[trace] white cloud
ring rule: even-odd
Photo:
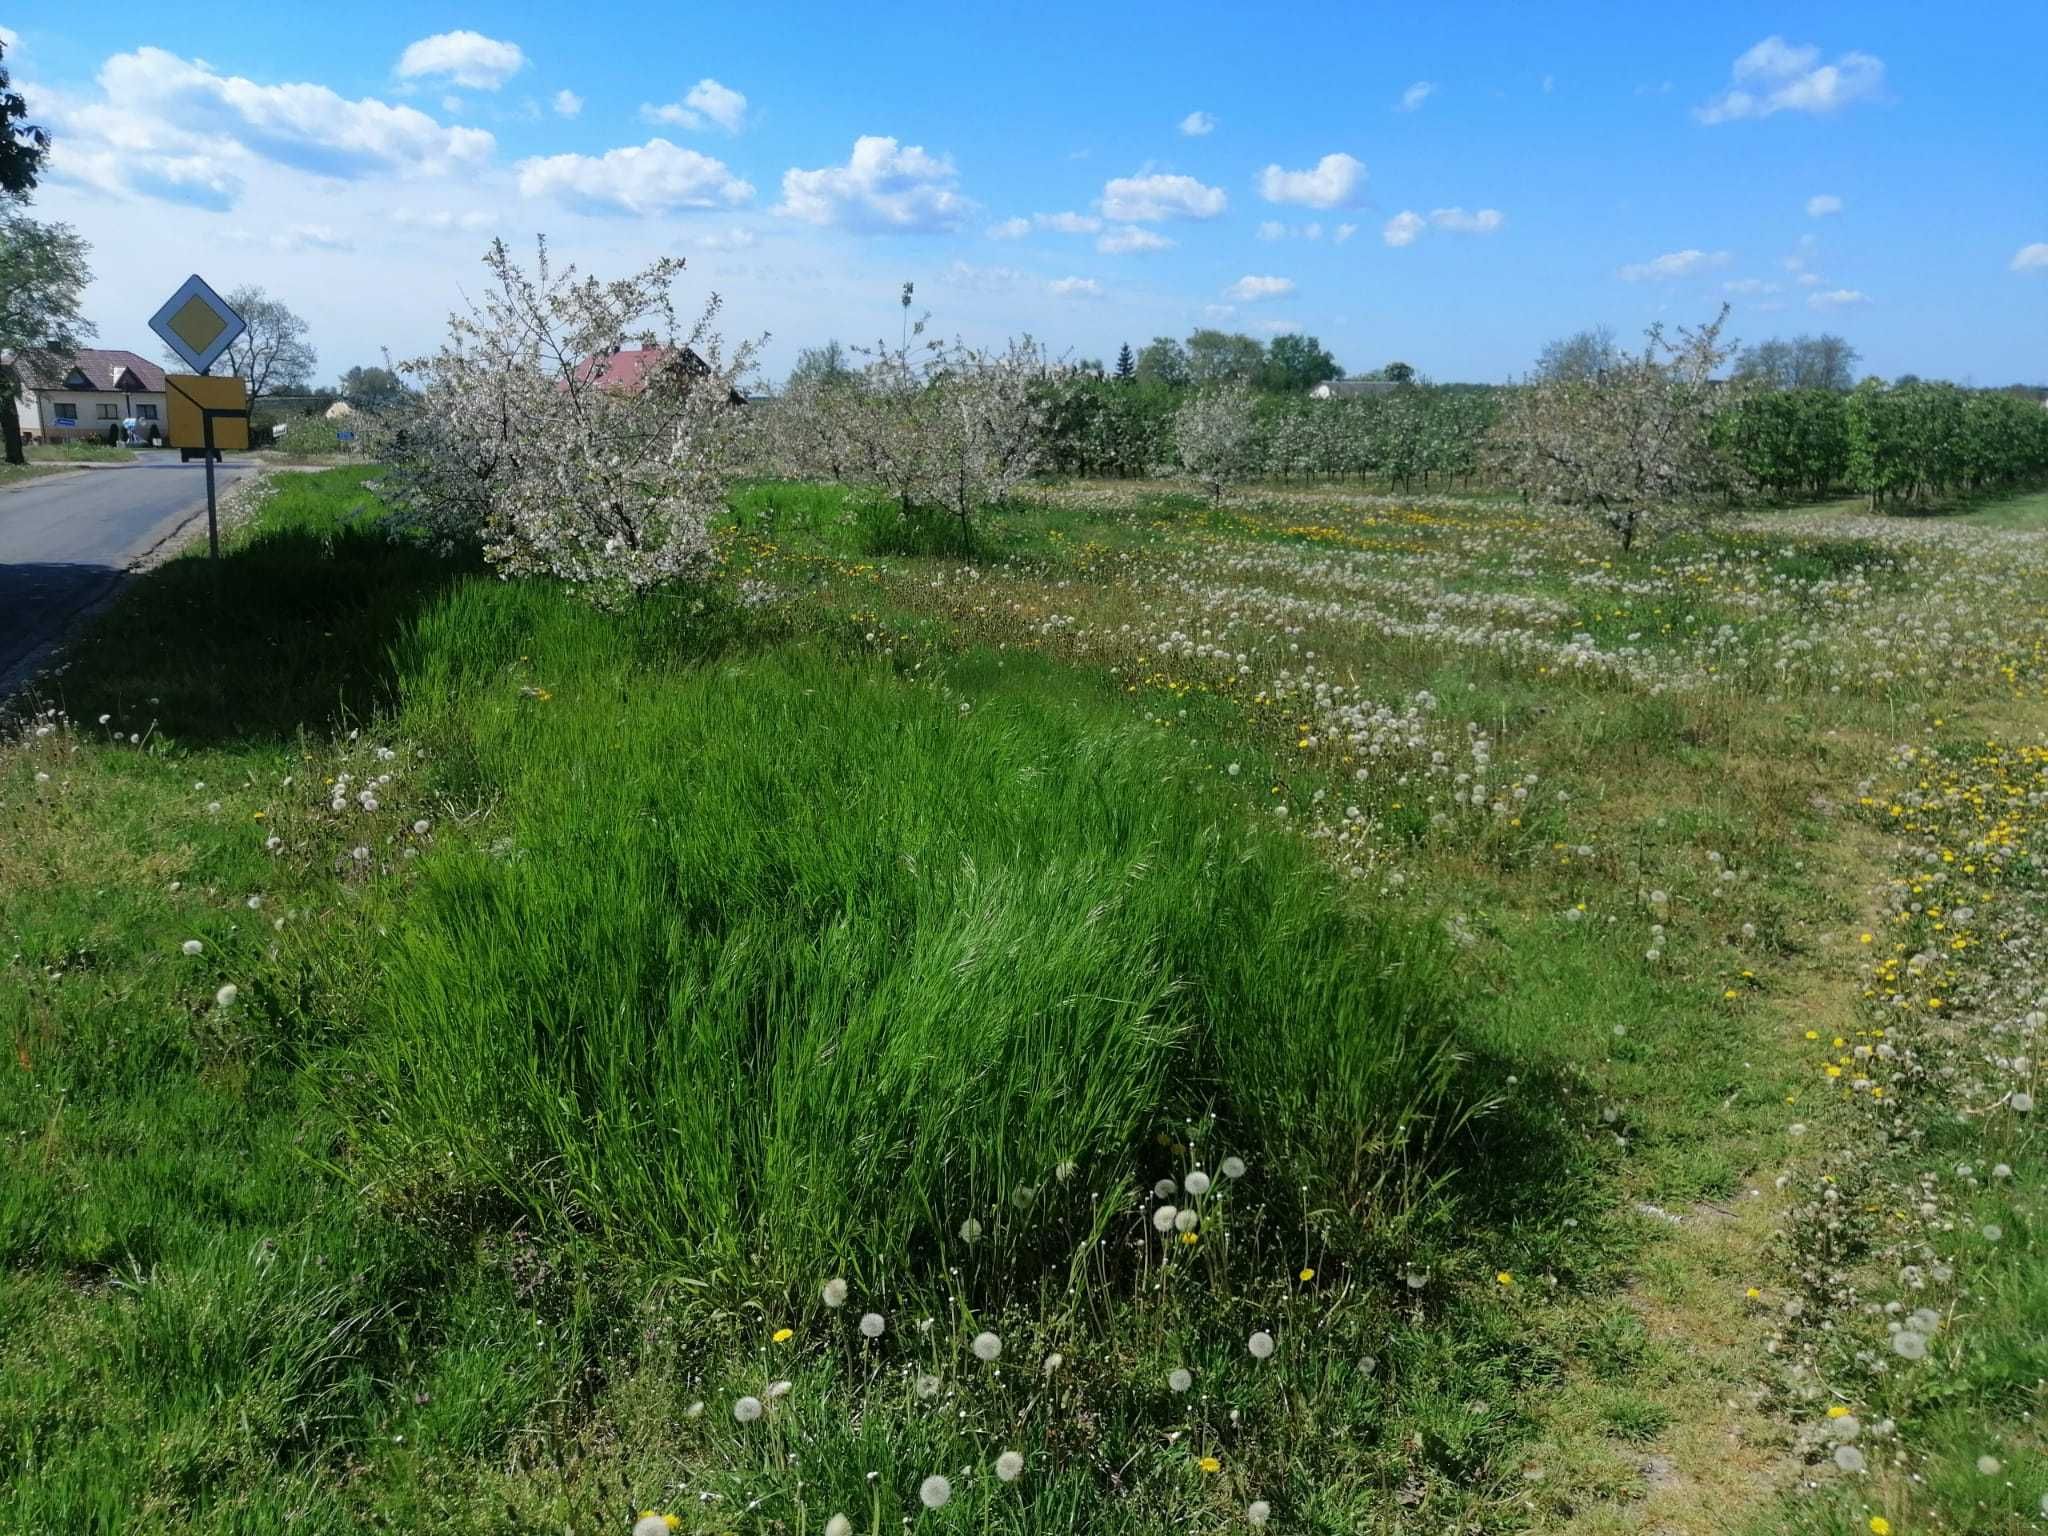
[[[1412,210],[1404,210],[1388,220],[1382,231],[1384,243],[1391,247],[1404,247],[1413,243],[1426,228],[1424,219]]]
[[[1340,244],[1347,242],[1357,231],[1358,226],[1354,223],[1337,223],[1333,235],[1333,243]]]
[[[2008,269],[2014,272],[2048,271],[2048,242],[2035,242],[2022,247],[2013,257]]]
[[[1290,295],[1295,291],[1295,283],[1291,279],[1275,276],[1245,275],[1227,290],[1229,296],[1241,302],[1249,302]]]
[[[594,157],[571,153],[525,160],[517,167],[520,194],[528,198],[552,197],[579,211],[642,215],[666,213],[682,209],[740,206],[754,198],[754,187],[731,173],[722,162],[656,136],[641,146],[623,146]]]
[[[1617,273],[1624,281],[1669,280],[1690,276],[1710,268],[1725,266],[1733,258],[1726,250],[1710,252],[1691,248],[1661,255],[1647,262],[1626,264]]]
[[[1172,248],[1176,242],[1144,227],[1129,225],[1106,232],[1096,241],[1096,249],[1103,254],[1118,255],[1162,250]]]
[[[1102,229],[1102,220],[1094,216],[1070,211],[1052,213],[1038,213],[1029,218],[1015,217],[1002,221],[988,230],[990,238],[1003,239],[1021,238],[1035,230],[1074,235],[1096,234]]]
[[[693,244],[698,248],[709,251],[737,251],[751,248],[758,243],[758,238],[753,230],[743,227],[734,227],[729,229],[709,231],[694,238]]]
[[[1870,303],[1870,297],[1861,291],[1850,289],[1838,289],[1810,294],[1807,301],[1810,308],[1818,310],[1839,308]]]
[[[1260,176],[1260,193],[1266,201],[1329,209],[1353,202],[1367,176],[1366,165],[1345,152],[1324,155],[1313,169],[1289,172],[1276,164],[1267,166]]]
[[[1730,294],[1740,296],[1756,296],[1773,294],[1779,291],[1779,285],[1760,279],[1751,279],[1731,280],[1723,283],[1723,290]]]
[[[1284,240],[1288,234],[1288,226],[1282,222],[1269,220],[1261,222],[1256,232],[1259,239],[1267,241],[1275,241]]]
[[[1221,215],[1227,207],[1227,195],[1219,188],[1208,186],[1188,175],[1160,174],[1111,179],[1106,184],[1099,204],[1104,217],[1118,222],[1156,222],[1174,218],[1207,219]]]
[[[1073,276],[1052,280],[1048,285],[1048,289],[1055,297],[1100,297],[1102,292],[1100,284],[1095,279]]]
[[[956,172],[949,158],[929,155],[921,146],[901,146],[893,137],[866,135],[856,140],[847,164],[811,170],[792,168],[784,173],[781,214],[815,225],[898,232],[952,230],[974,206],[955,189]]]
[[[1797,278],[1798,285],[1805,287],[1811,287],[1819,285],[1823,280],[1820,275],[1810,272],[1801,272]]]
[[[1219,321],[1232,317],[1236,312],[1235,306],[1226,304],[1210,304],[1204,306],[1203,312],[1204,318],[1214,321]]]
[[[640,109],[641,118],[650,122],[682,127],[694,131],[703,129],[707,121],[735,135],[745,127],[747,98],[741,93],[707,77],[693,86],[680,103],[657,105],[643,104]]]
[[[372,99],[348,100],[324,86],[309,84],[266,85],[223,74],[160,49],[149,47],[107,58],[98,75],[99,98],[81,101],[57,90],[37,89],[38,116],[56,131],[50,167],[52,181],[79,184],[119,197],[139,196],[219,210],[236,205],[248,176],[263,161],[342,180],[358,180],[380,172],[435,174],[484,161],[496,147],[493,135],[479,129],[443,126],[425,112]]]
[[[389,216],[395,225],[439,231],[461,230],[476,231],[489,227],[496,222],[495,216],[486,212],[474,210],[458,214],[445,208],[426,210],[400,207]]]
[[[326,224],[294,224],[271,237],[279,249],[314,249],[334,251],[348,251],[354,248],[354,241]]]
[[[528,65],[526,57],[518,45],[494,39],[467,29],[433,35],[413,42],[403,50],[395,71],[401,79],[444,79],[456,85],[479,90],[497,90]]]
[[[1402,94],[1395,110],[1411,112],[1419,108],[1436,89],[1435,83],[1427,81],[1419,81],[1410,85]]]
[[[19,35],[12,29],[0,24],[0,44],[10,55],[19,55]]]
[[[580,114],[585,104],[584,99],[572,91],[565,88],[556,92],[552,98],[552,107],[557,115],[567,118],[574,118]]]
[[[1205,136],[1213,132],[1218,123],[1213,115],[1205,111],[1198,110],[1191,112],[1178,123],[1179,132],[1188,136]]]
[[[1504,223],[1504,216],[1498,209],[1484,208],[1469,213],[1461,207],[1433,209],[1429,217],[1431,225],[1436,228],[1453,232],[1486,235],[1498,231]]]
[[[1541,80],[1541,89],[1544,94],[1553,94],[1555,82],[1553,74],[1545,74]]]
[[[968,291],[984,293],[1011,293],[1034,279],[1020,270],[1003,266],[979,266],[956,259],[942,275],[941,283]]]
[[[1811,217],[1822,217],[1841,213],[1845,205],[1841,197],[1831,194],[1818,194],[1809,198],[1805,204],[1805,211]]]
[[[1270,335],[1288,334],[1298,332],[1301,328],[1299,322],[1290,320],[1271,320],[1258,323],[1256,329]]]
[[[1858,51],[1847,52],[1831,64],[1817,65],[1821,50],[1814,45],[1791,45],[1775,34],[1758,43],[1735,61],[1731,88],[1694,110],[1696,119],[1709,125],[1768,117],[1785,110],[1824,115],[1858,101],[1882,95],[1886,68],[1880,58]]]

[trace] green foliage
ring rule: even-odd
[[[1343,371],[1332,354],[1313,337],[1294,333],[1285,333],[1273,338],[1267,349],[1265,362],[1257,376],[1257,382],[1265,389],[1285,393],[1304,393],[1318,384],[1340,377]]]
[[[1895,506],[2037,483],[2048,474],[2048,412],[2022,397],[1999,391],[1970,391],[1948,383],[1915,382],[1890,386],[1868,380],[1847,397],[1843,406],[1847,441],[1846,481],[1876,506]]]
[[[450,1198],[510,1201],[539,1230],[559,1230],[572,1210],[618,1245],[790,1287],[838,1269],[880,1287],[961,1263],[961,1223],[983,1223],[972,1273],[1005,1284],[1028,1261],[1080,1259],[1103,1212],[1089,1194],[1152,1176],[1154,1132],[1215,1111],[1214,1140],[1320,1204],[1363,1215],[1397,1194],[1389,1179],[1445,1092],[1445,1019],[1427,955],[1391,930],[1359,930],[1293,839],[1228,832],[1216,823],[1198,767],[1092,721],[1087,699],[1039,665],[980,666],[973,704],[805,652],[683,676],[638,671],[604,640],[606,624],[475,584],[440,605],[413,641],[405,672],[461,738],[438,746],[510,796],[505,851],[436,858],[385,963],[384,1019],[366,1049],[376,1092],[374,1151],[399,1186],[450,1181]],[[523,654],[548,658],[546,706],[488,705],[465,689]]]

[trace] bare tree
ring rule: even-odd
[[[1661,325],[1650,327],[1641,354],[1622,355],[1595,375],[1546,378],[1522,389],[1511,399],[1494,431],[1491,447],[1495,466],[1505,479],[1541,501],[1590,513],[1614,532],[1627,552],[1645,519],[1680,509],[1701,511],[1743,489],[1742,470],[1716,445],[1716,419],[1738,406],[1747,385],[1714,378],[1733,350],[1720,339],[1729,309],[1725,305],[1713,322],[1667,337]]]
[[[1547,344],[1537,359],[1533,373],[1539,381],[1589,380],[1617,362],[1621,356],[1612,330],[1603,324],[1585,329]]]
[[[304,319],[259,286],[245,285],[225,295],[227,304],[246,322],[247,329],[224,353],[228,371],[240,376],[247,384],[251,409],[264,396],[298,391],[309,384],[318,356],[306,338],[309,328]],[[167,366],[182,370],[186,364],[174,354],[165,352]]]

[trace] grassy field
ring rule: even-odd
[[[623,1532],[651,1508],[691,1531],[858,1529],[1719,1532],[2039,1529],[2048,1294],[2036,1066],[2048,1003],[2048,539],[2023,505],[1947,519],[1869,520],[1840,508],[1757,516],[1622,556],[1581,529],[1491,501],[1271,488],[1215,507],[1171,486],[1055,485],[989,514],[972,538],[816,487],[757,485],[735,496],[721,584],[610,616],[388,538],[368,468],[286,476],[222,562],[171,561],[102,619],[0,756],[0,1030],[0,1530]]]

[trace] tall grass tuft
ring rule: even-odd
[[[465,723],[440,749],[504,791],[499,842],[433,854],[387,963],[382,1017],[367,1046],[379,1113],[372,1144],[388,1180],[508,1200],[544,1229],[590,1228],[629,1248],[802,1288],[833,1272],[873,1284],[963,1259],[962,1223],[981,1223],[970,1268],[993,1279],[1085,1241],[1189,1116],[1217,1113],[1219,1145],[1324,1207],[1364,1211],[1407,1166],[1408,1145],[1446,1093],[1448,1022],[1433,958],[1395,927],[1360,921],[1295,839],[1252,832],[1214,773],[1131,731],[1069,674],[1010,658],[976,701],[800,647],[695,670],[653,670],[598,643],[605,630],[561,631],[514,591],[474,584],[427,618],[408,654],[437,721]],[[523,651],[541,688],[470,669],[471,659]]]

